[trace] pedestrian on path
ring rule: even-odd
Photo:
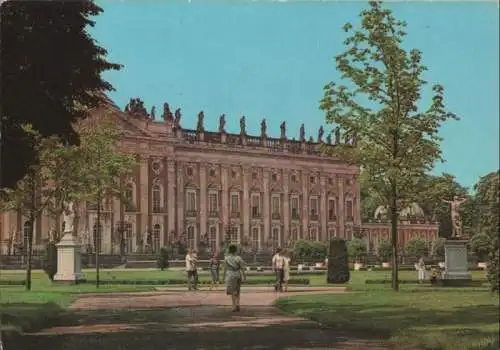
[[[284,265],[285,263],[281,248],[277,248],[276,253],[273,257],[272,260],[272,265],[273,271],[276,275],[275,291],[279,291],[282,292],[283,290],[284,274]]]
[[[219,284],[219,280],[220,262],[217,251],[216,253],[214,253],[209,263],[209,267],[211,274],[211,285],[210,289],[211,291],[214,287],[218,288]]]
[[[224,268],[223,277],[225,281],[226,285],[226,294],[231,296],[232,302],[232,311],[235,312],[240,311],[240,302],[241,284],[246,278],[244,270],[245,270],[245,264],[243,260],[237,253],[237,249],[236,245],[230,245],[228,249],[228,253],[224,259]]]
[[[188,281],[188,289],[189,291],[193,289],[197,291],[197,281],[196,277],[197,265],[197,261],[196,257],[191,248],[189,248],[185,258],[186,269]]]

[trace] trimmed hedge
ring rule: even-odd
[[[379,280],[371,280],[367,279],[366,281],[365,279],[365,284],[391,284],[392,280],[387,279]],[[469,281],[469,285],[476,286],[480,286],[487,282],[487,280],[485,279],[480,279],[478,280],[473,280]],[[399,284],[419,284],[419,280],[399,280]],[[430,280],[425,280],[424,279],[423,284],[430,284]]]
[[[347,248],[345,240],[339,238],[335,238],[330,241],[330,245],[328,261],[327,284],[343,284],[349,282],[350,278],[350,273],[349,269],[348,256]]]

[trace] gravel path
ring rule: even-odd
[[[323,327],[314,322],[297,317],[282,314],[273,305],[278,295],[272,291],[250,288],[242,293],[242,311],[237,313],[231,312],[229,299],[222,290],[211,292],[207,291],[187,292],[171,290],[143,293],[97,294],[80,298],[71,307],[78,317],[78,322],[71,326],[49,328],[35,334],[26,335],[12,345],[12,349],[35,350],[43,349],[60,350],[111,350],[196,349],[341,349],[385,349],[380,341],[343,335]],[[305,291],[295,290],[281,295],[314,294],[333,294],[344,292],[337,289],[323,289],[314,291]],[[3,350],[12,350],[9,346]]]

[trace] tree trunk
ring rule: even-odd
[[[28,234],[28,238],[26,246],[26,258],[27,262],[26,269],[26,284],[25,286],[27,291],[31,291],[32,277],[32,250],[33,244],[34,222],[34,217],[32,213],[31,213],[29,218],[30,226]]]
[[[392,288],[395,292],[399,290],[398,271],[398,237],[397,226],[398,222],[397,199],[396,197],[397,195],[395,183],[392,187],[391,202],[390,201],[391,221],[391,229],[392,241],[391,239],[392,247]]]

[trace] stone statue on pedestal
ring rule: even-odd
[[[284,120],[280,125],[281,134],[280,137],[283,141],[284,140],[286,139],[286,123]]]
[[[151,119],[153,119],[154,121],[155,117],[155,113],[156,109],[155,106],[152,106],[150,114]]]
[[[163,108],[163,116],[162,114],[163,120],[168,121],[172,121],[173,119],[173,115],[169,107],[169,105],[168,103],[164,103]]]
[[[324,131],[323,126],[320,126],[319,130],[318,131],[318,142],[320,143],[322,142],[323,134],[324,136]]]
[[[267,128],[266,119],[263,119],[261,123],[261,137],[263,138],[267,137]]]
[[[181,114],[181,108],[178,108],[175,112],[174,127],[177,128],[175,129],[180,128]]]
[[[331,133],[329,133],[326,138],[326,140],[327,144],[331,145],[332,143],[332,138]]]
[[[202,111],[200,111],[198,115],[197,130],[197,132],[202,133],[204,132],[204,112]]]
[[[225,118],[225,114],[222,114],[219,119],[219,131],[220,133],[224,133],[225,131],[225,122],[226,124]]]
[[[460,205],[468,199],[466,198],[461,198],[457,196],[453,196],[453,200],[448,201],[446,200],[442,200],[443,203],[450,204],[451,214],[451,219],[452,223],[453,231],[452,237],[458,237],[456,238],[462,237],[462,222],[459,209]]]
[[[242,135],[246,135],[246,120],[245,116],[242,116],[240,119],[240,134]]]
[[[299,135],[300,142],[304,142],[305,140],[305,128],[304,124],[301,124]]]
[[[74,204],[73,202],[65,202],[63,205],[63,209],[64,233],[73,233],[74,229],[74,221],[75,217]]]

